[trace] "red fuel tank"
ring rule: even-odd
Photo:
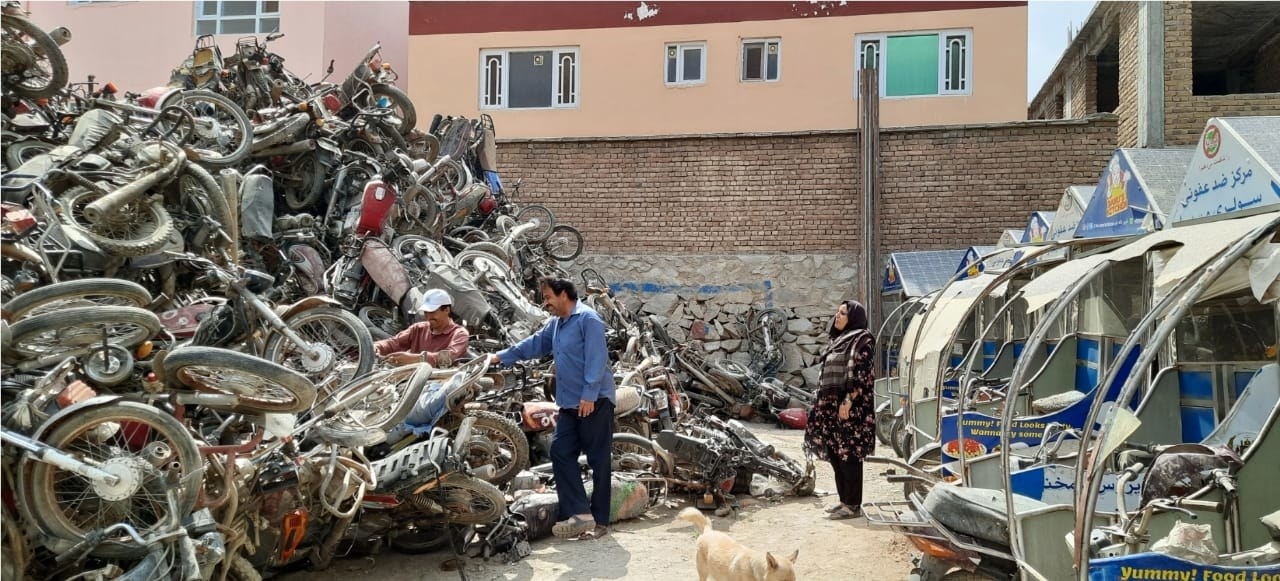
[[[355,231],[355,235],[381,235],[391,210],[396,200],[396,191],[394,187],[380,178],[375,178],[366,183],[363,194],[359,220]]]

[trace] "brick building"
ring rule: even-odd
[[[1280,3],[1272,2],[1127,1],[1098,3],[1030,105],[1028,115],[1032,119],[1076,118],[1099,112],[1114,112],[1118,117],[1117,147],[1159,147],[1195,144],[1209,116],[1280,115]]]

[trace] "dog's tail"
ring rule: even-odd
[[[695,525],[701,533],[711,529],[712,527],[710,520],[696,508],[692,507],[687,507],[678,514],[678,518],[689,522]]]

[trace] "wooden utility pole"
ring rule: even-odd
[[[860,70],[858,107],[861,145],[862,193],[861,211],[862,235],[859,295],[867,310],[868,319],[872,333],[878,329],[881,312],[879,285],[880,266],[879,245],[879,207],[880,141],[878,68]]]

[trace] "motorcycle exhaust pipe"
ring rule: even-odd
[[[312,151],[317,148],[317,143],[315,139],[309,139],[282,146],[253,151],[251,155],[255,157],[272,157],[282,155],[288,155]]]
[[[240,230],[239,226],[240,210],[239,182],[241,177],[240,173],[234,169],[227,168],[219,172],[220,186],[228,207],[231,224],[224,225],[230,240],[230,248],[239,249],[239,240]],[[238,252],[232,252],[232,262],[238,262]]]
[[[48,35],[57,45],[62,46],[66,44],[72,40],[72,33],[66,26],[61,26],[48,31]]]
[[[265,148],[275,145],[293,137],[310,122],[310,116],[305,113],[297,113],[287,117],[270,122],[261,131],[267,135],[259,139],[255,140],[251,147],[251,151],[259,151]]]
[[[84,215],[90,222],[99,223],[107,216],[119,211],[120,207],[136,198],[174,175],[186,158],[185,154],[175,148],[164,148],[165,152],[171,155],[171,159],[164,165],[157,170],[111,192],[86,206],[83,211]]]

